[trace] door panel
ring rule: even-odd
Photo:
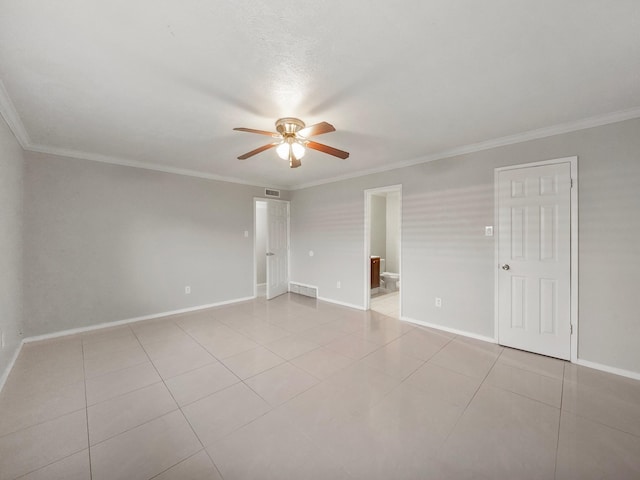
[[[570,359],[570,229],[570,192],[571,184],[569,163],[557,164],[506,170],[499,173],[498,180],[499,224],[498,253],[499,257],[498,304],[499,344],[565,359]]]
[[[288,242],[289,218],[288,203],[279,201],[268,201],[267,208],[267,228],[268,232],[267,239],[267,285],[266,298],[270,299],[288,292]]]

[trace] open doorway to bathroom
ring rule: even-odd
[[[401,318],[401,233],[402,189],[401,185],[365,190],[365,308],[373,310],[395,318]]]

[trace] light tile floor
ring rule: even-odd
[[[377,294],[371,297],[370,304],[370,309],[396,319],[400,319],[399,296],[399,291],[392,292],[386,292]]]
[[[568,364],[564,362],[404,323],[376,312],[357,311],[291,294],[269,301],[261,299],[206,311],[25,345],[0,397],[0,479],[130,480],[213,479],[636,479],[640,478],[640,382]]]

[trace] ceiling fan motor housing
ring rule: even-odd
[[[278,132],[284,136],[294,136],[297,132],[305,127],[305,123],[301,120],[296,118],[290,117],[286,117],[277,120],[275,124]]]

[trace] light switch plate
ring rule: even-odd
[[[493,226],[485,226],[485,236],[493,236]]]

